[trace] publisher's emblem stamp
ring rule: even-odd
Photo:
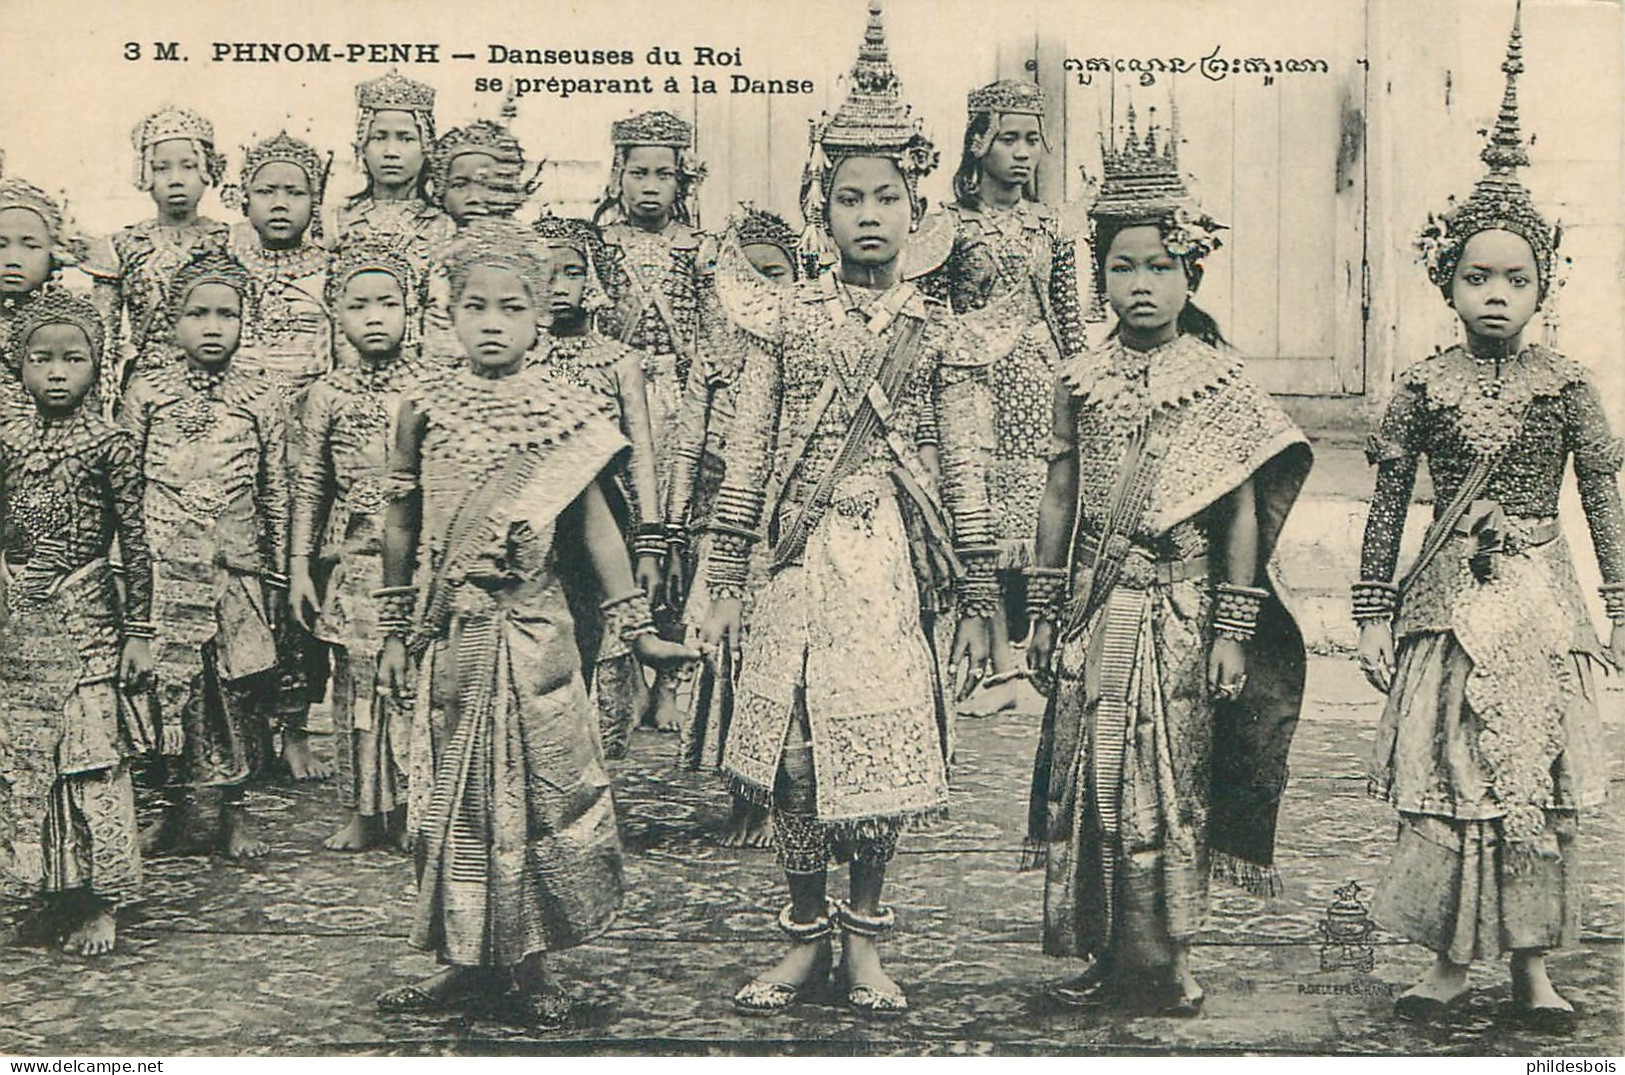
[[[1352,880],[1335,890],[1335,898],[1328,906],[1319,927],[1322,941],[1320,949],[1320,966],[1322,971],[1351,969],[1368,972],[1374,968],[1374,948],[1370,942],[1375,926],[1369,916],[1369,907],[1360,898],[1362,889],[1357,881]]]

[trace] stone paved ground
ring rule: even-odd
[[[1372,972],[1321,969],[1319,924],[1335,889],[1353,879],[1369,890],[1384,865],[1394,821],[1383,805],[1365,798],[1361,761],[1376,719],[1376,698],[1344,662],[1322,659],[1311,666],[1311,702],[1294,751],[1294,775],[1284,813],[1279,862],[1291,891],[1274,905],[1216,887],[1211,925],[1193,955],[1209,996],[1206,1014],[1192,1021],[1050,1012],[1038,1000],[1041,983],[1076,968],[1038,955],[1042,876],[1017,871],[1027,772],[1038,723],[1035,707],[995,720],[963,720],[951,822],[931,834],[906,837],[889,892],[903,926],[888,948],[893,973],[908,987],[914,1011],[896,1024],[863,1023],[838,1006],[809,1005],[776,1020],[739,1017],[726,1002],[739,983],[771,962],[780,942],[770,922],[784,895],[769,851],[721,851],[706,837],[726,808],[712,779],[670,769],[671,739],[641,732],[616,778],[628,856],[628,899],[616,929],[557,961],[578,995],[579,1030],[539,1037],[484,1017],[406,1018],[375,1013],[373,994],[431,971],[432,959],[405,946],[411,882],[408,860],[389,851],[342,857],[318,849],[334,815],[330,788],[272,788],[256,797],[273,833],[273,854],[246,867],[203,858],[151,862],[146,902],[131,918],[116,955],[95,962],[37,948],[0,949],[0,1053],[28,1055],[647,1053],[1211,1053],[1609,1055],[1623,1052],[1621,982],[1625,897],[1620,776],[1621,695],[1608,697],[1608,750],[1616,761],[1613,803],[1585,819],[1582,843],[1588,872],[1584,943],[1554,959],[1554,977],[1586,1014],[1573,1038],[1552,1040],[1510,1028],[1495,1017],[1508,992],[1504,965],[1480,967],[1475,998],[1452,1026],[1423,1030],[1392,1018],[1392,999],[1426,964],[1427,954],[1378,932]]]

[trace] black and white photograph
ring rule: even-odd
[[[385,0],[0,0],[0,1054],[15,1072],[114,1057],[139,1074],[190,1058],[819,1057],[1359,1058],[1528,1057],[1528,1072],[1611,1072],[1625,1048],[1625,21],[1620,0]]]

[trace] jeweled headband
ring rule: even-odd
[[[204,116],[192,110],[167,105],[145,117],[132,129],[131,140],[137,156],[134,179],[137,188],[144,191],[152,189],[152,154],[155,147],[165,141],[180,140],[192,143],[197,149],[209,182],[218,185],[225,175],[227,164],[224,156],[214,150],[214,127]]]
[[[474,220],[438,251],[438,258],[447,271],[454,299],[461,294],[470,273],[476,266],[489,265],[510,269],[519,274],[534,299],[540,302],[546,293],[549,283],[549,263],[544,242],[531,230],[507,218],[479,218]]]
[[[491,193],[491,215],[511,215],[520,208],[529,192],[524,174],[525,162],[522,146],[504,125],[488,120],[480,120],[465,126],[449,130],[436,142],[430,162],[430,187],[437,202],[443,206],[452,164],[457,157],[469,154],[489,155],[495,162],[494,174],[485,183]]]
[[[436,139],[433,110],[437,93],[431,86],[405,77],[392,68],[384,76],[358,84],[356,92],[358,112],[355,151],[358,160],[362,159],[363,149],[370,135],[372,121],[377,113],[385,111],[405,111],[415,118],[425,155],[431,153]]]
[[[22,307],[11,329],[6,359],[13,371],[19,370],[27,353],[30,338],[37,329],[50,324],[68,324],[79,328],[85,335],[95,362],[100,365],[105,331],[103,323],[94,305],[87,299],[73,294],[60,286],[48,285]]]
[[[168,310],[172,324],[177,320],[187,298],[197,287],[212,283],[225,285],[236,291],[243,299],[245,318],[254,295],[253,281],[249,272],[236,258],[218,249],[206,249],[199,252],[176,272],[171,282],[168,298]]]

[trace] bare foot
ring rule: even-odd
[[[771,830],[768,810],[743,799],[735,798],[730,816],[726,826],[717,839],[719,846],[731,848],[759,848],[771,846]]]
[[[329,780],[333,775],[332,769],[314,756],[310,746],[309,735],[306,731],[288,729],[283,732],[282,758],[295,782],[308,782]]]
[[[92,957],[113,953],[116,941],[116,914],[111,905],[99,901],[99,909],[94,910],[74,929],[63,939],[62,946],[65,952]]]
[[[1511,964],[1514,994],[1526,1009],[1573,1012],[1573,1005],[1556,990],[1549,977],[1544,954],[1533,954],[1519,952],[1514,955]]]
[[[221,844],[224,854],[235,861],[242,861],[263,856],[269,852],[269,845],[259,837],[249,814],[241,805],[228,805],[221,809]]]
[[[356,852],[370,849],[382,843],[384,839],[383,827],[378,817],[367,817],[352,813],[346,823],[324,841],[323,845],[326,850],[338,852]]]
[[[667,674],[658,676],[648,707],[642,716],[642,727],[653,728],[661,732],[674,733],[680,729],[683,716],[676,697],[676,685]]]
[[[1441,958],[1436,960],[1429,970],[1400,996],[1417,996],[1436,1001],[1447,1003],[1463,993],[1468,987],[1468,966],[1450,962]]]

